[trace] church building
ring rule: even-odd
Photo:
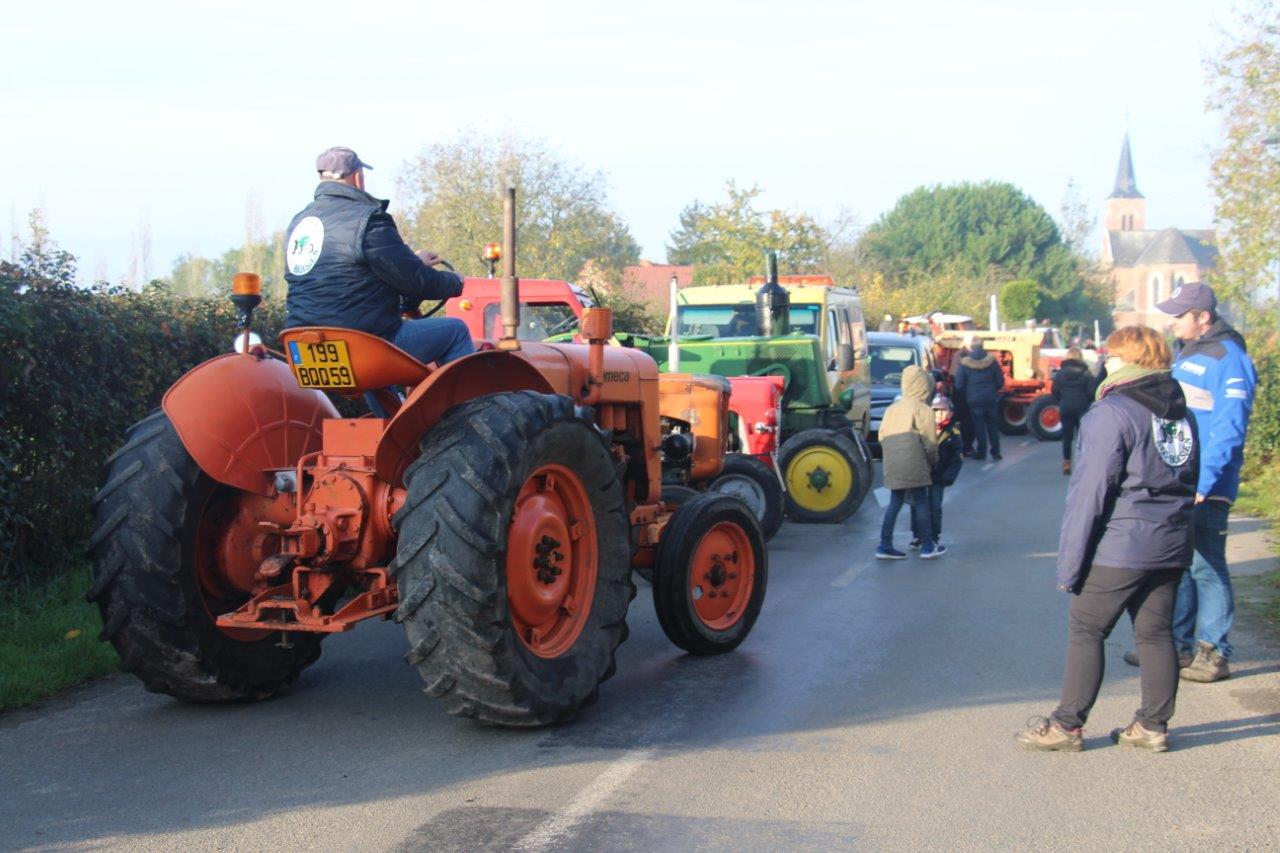
[[[1105,202],[1101,267],[1110,276],[1114,289],[1114,321],[1116,325],[1143,324],[1162,329],[1168,325],[1168,319],[1154,308],[1157,303],[1168,298],[1173,289],[1184,283],[1202,280],[1217,260],[1216,236],[1213,230],[1186,230],[1174,228],[1151,230],[1146,228],[1146,198],[1137,190],[1128,135],[1125,134],[1113,192]]]

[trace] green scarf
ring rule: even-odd
[[[1163,373],[1168,375],[1172,372],[1168,369],[1152,369],[1126,363],[1123,367],[1107,376],[1099,385],[1095,393],[1095,399],[1100,400],[1107,389],[1115,385],[1127,383],[1148,376]]]

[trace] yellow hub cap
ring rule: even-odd
[[[787,489],[792,500],[805,510],[821,512],[835,509],[845,500],[853,487],[854,475],[851,464],[842,453],[832,447],[814,446],[800,451],[790,462],[785,473]]]

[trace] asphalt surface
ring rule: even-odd
[[[228,707],[187,706],[146,692],[130,676],[113,677],[37,708],[0,716],[0,848],[497,850],[842,849],[1280,849],[1280,652],[1241,629],[1231,681],[1182,687],[1170,753],[1155,755],[1111,745],[1107,731],[1127,723],[1138,702],[1137,671],[1120,662],[1132,634],[1123,624],[1108,643],[1108,676],[1080,755],[1018,752],[1011,737],[1028,716],[1051,710],[1060,684],[1068,597],[1053,590],[1053,560],[1065,488],[1056,447],[1015,438],[1000,465],[969,463],[945,504],[944,539],[952,550],[939,560],[884,563],[872,559],[881,514],[873,497],[842,527],[786,525],[772,544],[768,600],[754,632],[736,653],[711,660],[686,657],[665,641],[644,585],[629,616],[632,634],[598,703],[573,724],[547,731],[493,730],[447,716],[401,659],[406,641],[395,623],[370,624],[327,641],[324,656],[289,693],[265,703]],[[1233,544],[1238,571],[1260,571],[1274,561],[1257,535]],[[899,523],[899,547],[907,539],[905,511]]]

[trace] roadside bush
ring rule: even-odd
[[[1256,336],[1250,343],[1249,355],[1254,362],[1258,377],[1246,446],[1247,462],[1249,466],[1271,466],[1280,461],[1275,455],[1280,446],[1280,342],[1273,340],[1261,340]]]
[[[206,359],[230,350],[236,326],[234,309],[225,297],[177,298],[160,284],[138,293],[106,288],[82,289],[65,280],[32,279],[27,269],[0,263],[0,337],[5,351],[0,359],[0,581],[54,574],[79,552],[91,531],[91,500],[100,482],[101,466],[120,444],[124,430],[157,406],[165,390],[184,372]],[[255,328],[267,341],[276,338],[283,318],[283,305],[266,303],[255,313]]]

